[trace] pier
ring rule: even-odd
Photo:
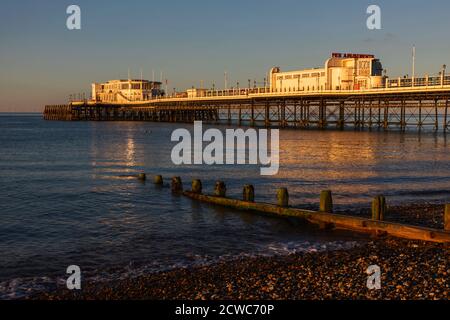
[[[445,85],[398,88],[387,88],[364,90],[343,90],[308,92],[297,91],[289,92],[273,92],[268,88],[252,88],[248,89],[207,91],[200,97],[175,97],[157,98],[145,101],[124,103],[102,103],[89,101],[77,102],[56,106],[46,106],[44,112],[44,120],[96,121],[144,121],[189,123],[200,120],[209,123],[215,123],[284,128],[288,127],[295,128],[342,129],[350,127],[357,129],[396,129],[404,131],[409,128],[439,130],[447,131],[450,124],[449,114],[450,84]]]

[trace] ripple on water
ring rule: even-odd
[[[174,166],[170,158],[172,143],[170,137],[179,124],[123,122],[118,123],[46,122],[39,117],[19,117],[0,117],[0,211],[0,296],[13,298],[32,290],[53,287],[64,278],[67,266],[77,264],[94,278],[123,277],[173,268],[255,255],[280,255],[313,251],[345,249],[362,240],[343,233],[326,233],[309,228],[291,219],[278,219],[196,203],[186,198],[173,196],[167,185],[171,176],[181,176],[186,189],[193,178],[201,178],[206,191],[211,191],[216,180],[225,180],[229,196],[241,197],[243,184],[254,183],[257,201],[275,202],[275,188],[288,187],[292,205],[316,208],[321,190],[332,189],[336,209],[369,208],[372,197],[380,193],[387,195],[390,204],[424,201],[450,202],[450,165],[447,140],[440,134],[338,131],[309,131],[283,130],[280,134],[280,172],[274,177],[261,177],[258,166]],[[143,183],[134,178],[138,172],[147,172],[149,177],[161,173],[167,182],[164,188],[155,187],[150,181]]]

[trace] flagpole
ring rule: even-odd
[[[143,71],[141,67],[140,72],[140,87],[142,101],[144,99],[143,88]]]
[[[416,49],[414,44],[413,49],[413,57],[412,74],[412,87],[416,86],[415,85],[415,63]]]
[[[223,89],[227,90],[228,88],[228,74],[226,70],[224,73],[224,86],[225,88]]]
[[[131,101],[131,83],[130,68],[128,68],[128,89],[129,87],[128,92],[128,100]]]

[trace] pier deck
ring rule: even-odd
[[[410,127],[420,129],[425,128],[448,131],[450,123],[448,116],[450,95],[450,85],[443,86],[378,89],[361,91],[275,92],[270,92],[265,88],[241,89],[230,95],[228,91],[208,91],[204,96],[192,98],[162,98],[124,104],[91,102],[93,101],[75,102],[61,106],[45,106],[44,115],[45,120],[139,121],[178,122],[189,123],[198,120],[213,123],[225,123],[243,125],[273,127],[314,128],[324,129],[352,127],[356,129],[368,128],[393,129],[405,130]]]

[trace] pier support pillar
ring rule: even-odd
[[[242,105],[239,105],[238,114],[238,125],[241,126],[242,120]]]
[[[264,119],[265,123],[265,127],[270,127],[271,123],[270,122],[270,105],[268,101],[266,101],[265,108],[265,114]]]
[[[435,110],[435,121],[434,130],[437,131],[439,130],[439,103],[437,99],[435,99],[434,112]]]
[[[279,116],[281,116],[281,118],[279,122],[279,125],[283,128],[285,128],[287,126],[286,111],[286,100],[282,100],[284,101],[281,104],[281,108]]]
[[[386,99],[384,109],[384,113],[383,126],[384,130],[387,130],[389,126],[389,103]]]
[[[251,126],[255,126],[255,111],[254,113],[255,109],[254,111],[255,107],[255,102],[253,99],[251,102]]]
[[[446,98],[445,106],[444,117],[444,121],[443,128],[444,132],[446,132],[448,128],[448,106],[449,108],[448,104],[449,100],[447,99]]]
[[[339,119],[337,123],[338,128],[342,130],[344,129],[345,125],[345,103],[344,101],[340,101],[339,110]]]

